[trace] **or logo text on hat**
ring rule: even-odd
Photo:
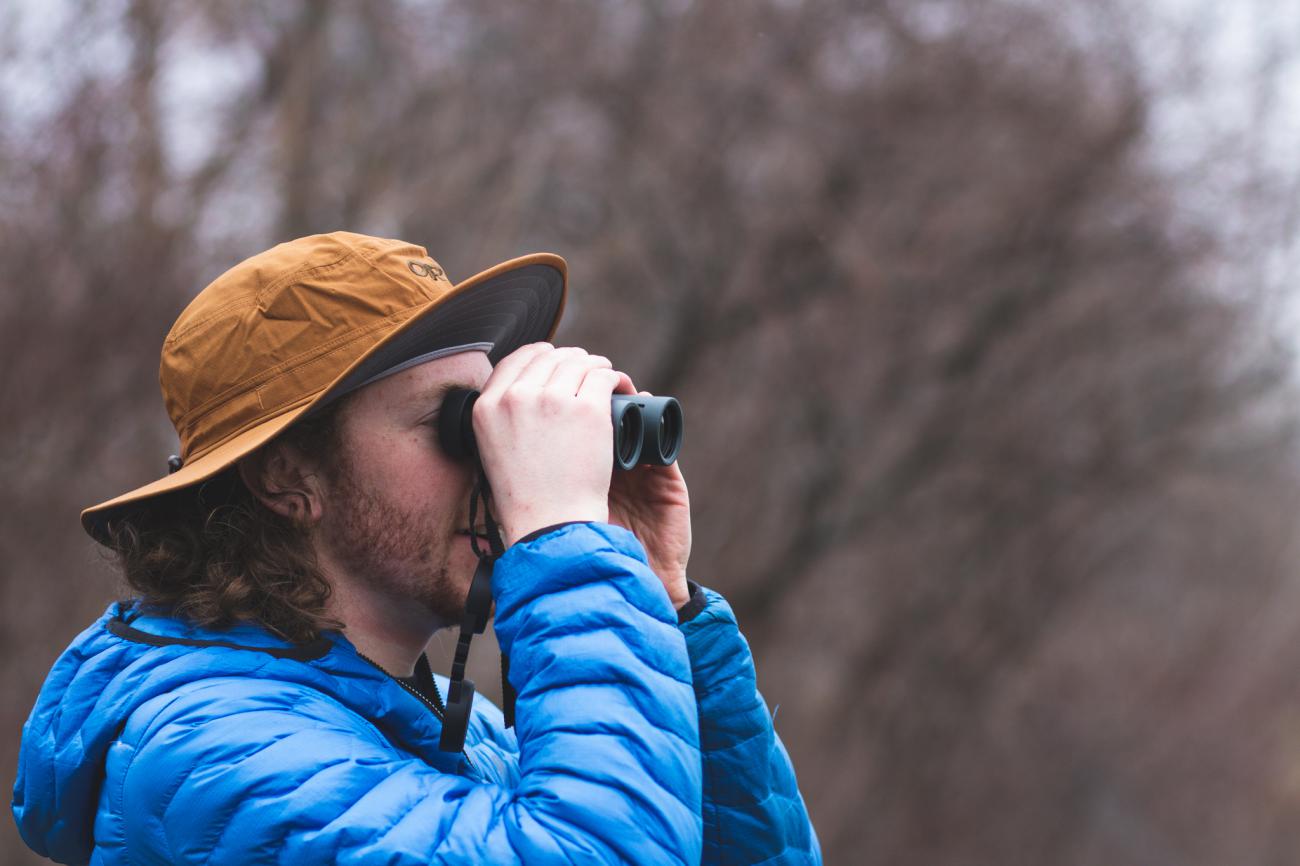
[[[412,260],[408,260],[408,268],[416,275],[433,279],[444,278],[445,276],[444,272],[441,268],[434,264]]]

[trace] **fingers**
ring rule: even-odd
[[[561,360],[552,368],[550,376],[544,386],[560,394],[571,397],[576,395],[585,377],[593,369],[612,369],[612,363],[605,357],[587,354],[580,356],[573,356]]]
[[[612,363],[607,357],[590,354],[580,347],[554,347],[547,343],[535,343],[520,348],[499,363],[482,391],[484,396],[494,399],[513,387],[544,389],[558,395],[577,396],[588,373],[596,369],[612,369]],[[619,393],[636,394],[635,389],[628,376],[621,374],[612,387]]]
[[[511,387],[541,388],[546,386],[555,368],[563,363],[582,363],[583,359],[590,357],[585,351],[576,347],[560,347],[542,351],[532,357],[514,380]]]
[[[577,394],[580,399],[602,405],[607,412],[612,393],[635,393],[631,380],[625,373],[608,368],[596,368],[588,371],[582,381]]]
[[[492,373],[482,391],[483,395],[497,396],[511,386],[534,359],[548,352],[555,351],[550,343],[540,342],[523,346],[508,355],[495,365]]]
[[[624,395],[633,396],[643,392],[638,392],[630,377],[625,374],[622,381],[615,388],[614,393]]]

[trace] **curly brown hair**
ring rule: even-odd
[[[109,526],[110,545],[127,584],[146,608],[170,614],[201,626],[221,628],[243,621],[255,621],[286,640],[301,644],[315,639],[325,630],[342,629],[342,624],[324,613],[332,588],[320,571],[304,524],[274,513],[247,489],[233,466],[205,482],[158,500],[148,509],[114,520]],[[319,463],[330,465],[339,446],[339,420],[346,397],[288,428],[279,436]]]

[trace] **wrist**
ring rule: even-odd
[[[674,610],[679,611],[692,600],[692,595],[690,586],[684,571],[667,576],[659,575],[667,591]]]
[[[509,521],[503,521],[502,526],[503,541],[506,547],[510,547],[525,537],[537,534],[540,530],[565,524],[585,522],[608,522],[608,510],[593,506],[583,509],[572,508],[560,510],[531,509],[516,515],[512,515]]]

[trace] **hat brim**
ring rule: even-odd
[[[466,279],[397,326],[343,370],[330,384],[279,414],[241,432],[185,464],[173,473],[81,512],[82,527],[99,543],[108,543],[110,521],[148,507],[167,494],[178,493],[215,476],[278,435],[306,413],[404,361],[441,348],[478,343],[492,343],[489,358],[493,365],[521,345],[551,339],[559,325],[567,295],[567,267],[562,257],[541,253],[512,259]]]

